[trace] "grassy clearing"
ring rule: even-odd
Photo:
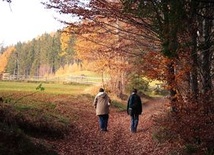
[[[35,83],[13,82],[0,82],[0,97],[2,97],[5,103],[12,105],[16,110],[21,111],[25,111],[33,109],[37,109],[38,111],[42,111],[47,114],[50,113],[54,114],[57,113],[56,109],[56,105],[53,100],[65,99],[64,100],[70,96],[71,98],[75,98],[75,96],[82,94],[86,88],[90,87],[90,85],[75,84],[71,85],[66,84],[66,85],[62,84],[46,83],[42,86],[46,89],[43,91],[36,90],[36,88],[40,84],[36,83]]]
[[[83,85],[77,84],[71,85],[67,84],[65,85],[63,84],[45,83],[41,86],[45,88],[43,92],[36,89],[40,83],[14,82],[4,82],[0,81],[0,96],[3,100],[3,102],[0,101],[0,136],[2,137],[0,140],[0,154],[4,154],[6,151],[9,154],[51,154],[57,154],[53,151],[50,151],[47,146],[40,143],[35,143],[32,137],[47,138],[63,138],[68,132],[72,127],[70,123],[70,118],[65,116],[57,109],[57,105],[55,101],[61,100],[61,99],[65,100],[69,98],[73,99],[78,95],[82,93],[86,88],[90,87],[90,85]]]
[[[28,128],[34,129],[40,132],[54,132],[58,131],[60,133],[55,133],[55,135],[63,135],[63,133],[66,129],[68,122],[68,118],[62,116],[62,115],[56,108],[56,103],[54,103],[54,100],[58,100],[65,97],[69,96],[73,96],[72,98],[77,95],[81,94],[89,85],[83,85],[77,84],[73,85],[69,85],[49,83],[46,83],[42,86],[46,89],[43,91],[36,90],[36,87],[38,87],[38,83],[11,82],[0,82],[0,97],[2,97],[4,102],[1,106],[0,109],[3,111],[2,114],[3,119],[7,119],[8,116],[12,119],[17,119],[15,123],[17,123],[25,129]],[[3,115],[5,110],[8,114]],[[28,123],[27,127],[25,126],[25,122]],[[6,120],[1,120],[4,121]]]
[[[44,93],[55,94],[78,94],[85,90],[88,87],[90,87],[90,85],[82,84],[70,84],[52,83],[42,83],[42,85],[44,88]],[[8,91],[29,92],[33,92],[37,91],[36,89],[40,83],[36,83],[18,82],[9,82],[1,81],[0,84],[0,92]]]

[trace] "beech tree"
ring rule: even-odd
[[[89,13],[87,9],[89,7],[91,11],[91,5],[88,3],[81,3],[77,1],[73,1],[66,7],[66,2],[59,6],[47,5],[48,7],[52,7],[56,8],[60,7],[64,8],[65,7],[71,11],[74,11],[75,3],[80,4],[79,8],[75,8],[80,10],[76,12],[79,12],[80,18],[84,19],[79,23],[67,23],[70,27],[70,33],[75,33],[79,35],[79,39],[81,34],[83,38],[89,42],[93,43],[94,48],[96,44],[97,50],[91,50],[94,49],[91,45],[91,49],[90,51],[93,58],[93,55],[95,59],[96,55],[102,55],[107,54],[104,58],[108,59],[107,63],[103,69],[112,72],[108,75],[112,75],[112,79],[111,84],[113,84],[112,90],[119,90],[119,94],[125,93],[124,92],[126,82],[125,78],[127,77],[129,68],[126,66],[127,62],[133,59],[139,58],[143,50],[139,51],[142,46],[146,49],[154,49],[154,46],[145,46],[148,45],[149,40],[145,40],[143,44],[141,40],[147,36],[149,39],[148,35],[139,35],[139,29],[138,29],[123,21],[118,19],[113,16],[108,16],[99,13],[95,15],[86,17]],[[84,49],[89,48],[89,44],[85,44],[86,46],[82,45]],[[87,55],[82,51],[88,51],[86,50],[77,50]],[[134,70],[136,67],[132,68],[132,72],[136,72]],[[62,12],[67,14],[69,12],[64,12],[61,10]],[[94,9],[93,13],[97,13]],[[97,37],[93,37],[94,34]],[[141,72],[137,73],[141,75]]]
[[[178,97],[186,93],[181,89],[183,84],[189,85],[189,92],[192,93],[195,98],[201,93],[206,94],[213,90],[213,85],[212,81],[213,77],[212,65],[213,51],[213,2],[208,0],[202,1],[188,1],[184,0],[180,1],[166,0],[157,1],[139,0],[134,1],[130,0],[95,0],[87,1],[75,0],[71,1],[61,0],[57,1],[51,0],[46,4],[48,8],[56,8],[60,13],[78,16],[80,20],[79,23],[72,23],[67,21],[63,21],[75,29],[74,33],[82,34],[85,33],[92,32],[96,26],[102,27],[104,29],[108,32],[112,29],[116,29],[118,31],[111,31],[111,33],[125,40],[130,40],[135,44],[130,44],[123,50],[122,42],[118,44],[111,47],[118,50],[111,50],[121,54],[131,54],[131,55],[142,59],[143,55],[151,51],[160,52],[163,57],[167,59],[164,71],[164,79],[167,83],[171,98],[171,106],[176,112]],[[119,22],[127,24],[126,28],[118,26]],[[185,62],[187,68],[180,62]],[[103,18],[109,21],[110,22],[104,22]],[[186,78],[187,74],[190,75],[188,79]],[[89,22],[80,22],[84,20]],[[183,81],[181,83],[177,82],[181,80]]]
[[[123,53],[123,54],[118,52],[118,47],[121,50],[125,51],[126,47],[127,44],[131,44],[123,39],[120,39],[118,35],[113,35],[113,31],[118,31],[114,28],[110,27],[109,28],[106,24],[106,28],[108,27],[108,29],[105,29],[104,28],[99,26],[100,25],[95,25],[91,31],[90,33],[90,29],[87,33],[79,35],[77,35],[77,39],[75,45],[75,50],[78,58],[82,60],[83,64],[87,62],[87,66],[93,66],[93,67],[89,67],[89,70],[91,68],[95,71],[100,73],[105,76],[106,72],[110,77],[111,85],[107,85],[109,86],[111,90],[115,90],[115,93],[120,96],[124,93],[125,89],[124,85],[125,85],[126,82],[124,77],[122,76],[125,76],[127,72],[129,64],[127,63],[128,61],[128,55],[127,53]],[[106,21],[103,22],[110,22],[105,19],[101,19]],[[122,47],[120,44],[123,42]],[[119,24],[121,25],[119,26],[125,26],[123,25]],[[108,30],[109,31],[107,33],[106,30]]]

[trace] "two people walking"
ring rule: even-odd
[[[95,96],[93,104],[96,110],[96,115],[98,116],[99,124],[101,131],[108,131],[108,127],[109,113],[109,108],[111,103],[111,99],[110,98],[104,90],[103,88],[100,88],[98,94]],[[142,112],[142,104],[140,96],[137,93],[137,89],[133,89],[132,93],[131,94],[128,99],[127,107],[127,111],[128,115],[130,115],[131,118],[130,129],[132,133],[136,133],[139,120],[139,116]]]

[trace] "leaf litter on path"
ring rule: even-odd
[[[146,106],[143,106],[143,113],[144,114],[140,115],[138,129],[137,133],[130,133],[130,118],[125,111],[119,113],[113,106],[110,111],[109,119],[108,132],[100,132],[98,125],[98,118],[95,114],[95,110],[92,105],[93,100],[65,100],[58,103],[58,109],[62,111],[64,115],[72,117],[75,115],[77,120],[71,119],[72,127],[69,134],[64,139],[48,141],[58,153],[60,155],[127,155],[166,155],[169,151],[170,148],[168,148],[164,145],[158,143],[153,140],[152,137],[153,116],[158,114],[162,111],[160,110],[165,108],[164,104],[167,103],[167,100],[160,98],[152,99],[147,102]]]

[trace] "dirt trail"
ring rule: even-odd
[[[103,132],[99,131],[98,124],[98,119],[95,115],[95,111],[89,101],[82,103],[64,102],[62,101],[59,105],[58,109],[65,109],[62,111],[68,115],[75,114],[77,119],[75,122],[72,122],[71,132],[65,139],[54,141],[49,141],[55,150],[61,155],[127,155],[167,155],[168,150],[162,148],[165,146],[162,146],[153,140],[152,139],[152,134],[151,127],[153,124],[153,116],[158,115],[165,106],[164,105],[168,100],[161,98],[150,99],[146,104],[143,105],[143,113],[144,114],[140,115],[140,119],[137,133],[131,133],[129,129],[130,129],[130,118],[125,111],[121,112],[114,108],[111,108],[110,116],[109,121],[108,132]]]

